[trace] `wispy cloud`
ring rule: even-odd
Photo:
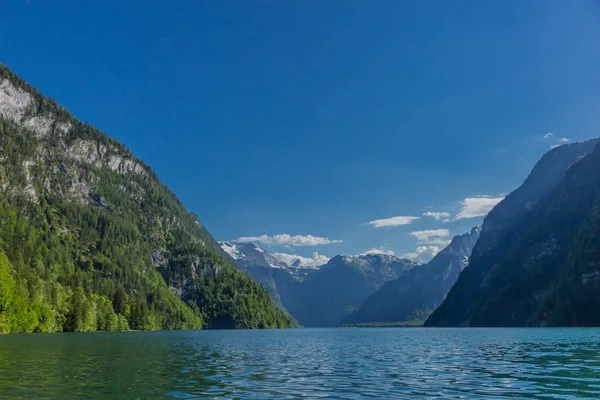
[[[300,247],[298,246],[314,246],[341,243],[344,241],[340,240],[331,240],[327,238],[309,235],[300,235],[279,234],[272,236],[264,235],[258,236],[242,237],[236,240],[239,242],[254,243],[260,243],[268,245],[283,245]]]
[[[448,222],[449,221],[448,218],[450,215],[450,213],[446,212],[426,212],[422,214],[424,216],[433,218],[438,221],[443,220],[444,222]]]
[[[301,265],[307,267],[317,267],[325,264],[331,259],[317,252],[314,252],[312,257],[305,257],[291,254],[283,253],[274,253],[273,256],[279,260],[291,266],[296,260],[300,260]]]
[[[379,254],[390,255],[394,256],[395,255],[394,251],[390,250],[385,250],[378,248],[373,248],[369,250],[368,250],[361,254],[362,255],[368,255]]]
[[[367,224],[372,226],[376,228],[387,227],[395,227],[403,225],[408,225],[419,219],[419,217],[411,216],[396,216],[394,217],[374,220],[367,223]]]
[[[560,146],[560,144],[562,144],[567,143],[573,141],[569,138],[565,137],[557,137],[553,134],[552,133],[548,133],[543,136],[544,137],[542,138],[546,140],[551,139],[553,140],[550,140],[557,143],[550,145],[550,148],[553,149]]]
[[[450,234],[448,229],[438,229],[434,230],[427,230],[411,232],[410,235],[414,237],[418,240],[418,244],[436,245],[439,246],[447,246],[451,241],[447,238]]]
[[[408,258],[414,261],[421,263],[425,263],[431,260],[434,256],[438,254],[441,249],[439,246],[429,245],[431,246],[418,246],[415,250],[415,252],[403,254],[403,257]]]
[[[466,198],[461,201],[462,208],[459,212],[454,219],[457,220],[477,217],[484,216],[498,203],[503,200],[503,197],[478,196],[474,197]]]

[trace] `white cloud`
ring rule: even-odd
[[[479,197],[466,198],[461,201],[462,207],[461,211],[456,215],[455,220],[484,216],[498,203],[504,199],[501,197],[477,196]]]
[[[437,230],[432,230],[414,231],[409,234],[414,237],[421,243],[430,243],[434,241],[438,242],[449,236],[450,234],[448,229],[435,229]]]
[[[407,253],[402,256],[417,262],[425,263],[431,260],[434,256],[438,254],[441,249],[439,246],[435,246],[431,245],[432,246],[418,246],[413,253]]]
[[[301,265],[305,267],[317,267],[325,264],[331,259],[317,252],[314,252],[312,257],[305,257],[284,253],[275,253],[272,255],[280,261],[282,261],[291,266],[296,260],[300,260]]]
[[[372,226],[376,228],[387,227],[393,227],[410,224],[415,221],[419,219],[419,217],[411,216],[396,216],[388,218],[375,220],[368,222],[367,224]]]
[[[557,147],[561,144],[571,142],[572,140],[566,137],[556,137],[551,133],[549,133],[545,135],[544,134],[543,139],[552,139],[553,142],[556,142],[556,144],[551,145],[550,148],[553,149]]]
[[[381,254],[394,256],[395,255],[394,251],[390,250],[386,250],[375,248],[371,248],[373,249],[368,250],[361,254],[361,255],[365,256],[363,255]]]
[[[446,219],[450,216],[450,213],[446,212],[426,212],[422,214],[424,216],[431,217],[438,221],[443,220],[444,222],[448,222],[450,220]]]
[[[419,242],[419,244],[423,244],[436,245],[440,246],[445,247],[451,243],[451,240],[449,239],[435,238],[427,241]]]
[[[248,243],[249,242],[257,242],[268,245],[277,245],[300,246],[313,246],[331,244],[344,242],[341,240],[331,240],[327,238],[309,235],[304,236],[302,235],[276,234],[278,235],[270,236],[266,235],[246,237],[241,237],[235,241]]]

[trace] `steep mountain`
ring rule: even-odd
[[[292,258],[293,261],[289,264],[279,259],[274,255],[263,249],[251,243],[232,241],[220,241],[218,243],[226,254],[235,260],[237,265],[243,269],[254,267],[259,267],[281,269],[285,269],[294,274],[302,274],[307,272],[303,270],[312,270],[317,269],[321,266],[309,265],[305,265],[300,258]]]
[[[290,268],[287,264],[278,260],[271,254],[265,250],[251,243],[244,243],[232,241],[220,241],[219,244],[223,250],[233,258],[242,269],[245,269],[253,267],[274,268]]]
[[[469,265],[463,272],[443,303],[425,322],[430,326],[530,326],[549,325],[553,326],[600,325],[600,299],[597,295],[600,284],[600,218],[600,149],[596,140],[558,147],[545,154],[522,186],[495,207],[485,219],[480,237],[472,253]]]
[[[0,67],[0,332],[31,332],[115,330],[126,329],[183,329],[207,327],[239,328],[284,327],[291,325],[291,319],[272,302],[265,291],[256,283],[227,263],[221,250],[206,229],[159,180],[150,167],[134,157],[128,149],[88,124],[79,121],[52,100],[43,96],[5,67]]]
[[[413,268],[395,280],[388,282],[368,298],[360,308],[347,316],[344,320],[344,324],[353,324],[383,322],[401,322],[423,320],[440,305],[458,278],[461,272],[468,265],[468,260],[480,234],[481,228],[475,227],[468,233],[454,237],[451,243],[426,264]]]
[[[394,256],[379,254],[358,256],[336,256],[322,267],[306,276],[303,282],[289,286],[278,285],[279,292],[283,303],[288,311],[303,325],[309,327],[319,327],[334,326],[340,323],[346,315],[359,307],[365,300],[369,296],[386,283],[399,277],[417,265],[408,259],[400,259]]]
[[[251,243],[243,243],[232,241],[228,242],[222,241],[219,243],[222,249],[233,259],[235,263],[245,274],[259,283],[267,292],[271,298],[280,308],[285,309],[285,307],[281,300],[278,288],[278,284],[283,285],[294,285],[297,280],[293,272],[298,266],[292,268],[285,263],[280,261],[267,251]]]

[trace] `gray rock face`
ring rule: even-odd
[[[455,237],[449,245],[435,256],[429,263],[413,268],[395,280],[388,282],[376,292],[369,297],[360,308],[346,317],[343,323],[352,324],[383,322],[398,322],[423,320],[436,308],[440,305],[458,278],[461,272],[468,264],[468,260],[481,232],[480,227],[475,227],[468,233]]]
[[[16,88],[12,84],[8,79],[4,79],[0,84],[0,118],[15,122],[21,122],[28,108],[32,102],[30,94]]]
[[[37,166],[49,165],[57,172],[53,176],[45,178],[41,185],[44,191],[64,197],[69,196],[82,204],[93,204],[103,208],[109,208],[105,200],[94,196],[94,174],[85,167],[86,173],[81,173],[80,165],[106,168],[118,173],[142,175],[147,173],[144,167],[135,160],[115,148],[110,148],[98,141],[77,139],[73,142],[68,141],[65,136],[72,127],[71,122],[58,122],[52,114],[37,114],[37,104],[32,94],[15,87],[7,78],[0,82],[0,119],[16,124],[27,134],[34,138],[34,150],[22,164],[25,181],[23,186],[9,188],[5,182],[1,182],[0,189],[23,192],[30,200],[36,202],[40,194],[39,185],[35,185]],[[130,182],[131,197],[140,198],[144,194],[135,188],[136,182]],[[58,178],[67,176],[68,185],[56,183]],[[49,144],[50,138],[59,143],[58,147]],[[0,150],[0,162],[6,161]]]
[[[40,195],[44,192],[73,200],[81,204],[90,204],[107,210],[111,207],[106,199],[98,195],[96,189],[99,179],[89,167],[105,168],[123,175],[130,174],[142,175],[147,173],[144,167],[122,148],[96,140],[86,139],[69,139],[66,135],[73,127],[71,121],[60,120],[52,113],[43,113],[39,111],[40,100],[36,98],[34,92],[25,91],[17,87],[8,79],[1,79],[0,84],[0,119],[19,127],[23,135],[30,135],[31,150],[19,163],[24,179],[20,185],[10,185],[2,180],[4,164],[7,160],[0,148],[0,189],[15,193],[25,194],[32,202],[37,202]],[[133,180],[126,185],[121,185],[122,190],[129,191],[131,198],[141,199],[145,191]],[[40,176],[38,171],[48,167],[53,173]]]
[[[33,114],[33,101],[30,94],[14,87],[8,79],[4,79],[0,84],[0,118],[19,124],[26,129],[32,132],[37,138],[43,138],[49,135],[56,126],[57,132],[64,134],[70,129],[70,124],[62,123],[57,123],[52,117],[36,115],[27,116]]]
[[[17,124],[29,132],[35,137],[42,140],[51,135],[64,136],[72,127],[70,122],[58,122],[53,115],[36,115],[35,104],[31,94],[15,87],[7,78],[0,82],[0,118]],[[138,162],[115,151],[111,151],[104,144],[91,140],[78,140],[67,148],[62,156],[66,156],[75,161],[97,167],[106,167],[115,172],[124,173],[146,174],[146,170]],[[44,146],[40,145],[37,160],[26,161],[32,163],[44,161],[58,155],[45,153]],[[34,187],[29,185],[23,190],[33,201],[37,196]]]
[[[133,160],[125,158],[119,154],[112,154],[108,153],[106,146],[96,142],[88,140],[79,140],[67,149],[67,154],[74,159],[80,162],[91,164],[97,167],[104,166],[115,172],[124,173],[144,174],[146,171],[140,164]]]

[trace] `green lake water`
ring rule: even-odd
[[[212,398],[268,399],[316,398],[437,399],[492,399],[525,398],[553,399],[600,398],[600,329],[437,329],[415,328],[358,328],[354,329],[309,329],[249,331],[147,332],[0,336],[0,399],[189,399]]]

